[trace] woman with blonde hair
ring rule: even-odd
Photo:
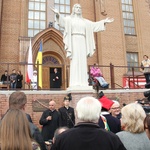
[[[121,112],[122,114],[121,122],[122,130],[125,130],[117,133],[117,134],[120,139],[126,148],[128,150],[149,150],[150,148],[150,143],[148,138],[144,130],[144,126],[143,122],[146,116],[146,114],[144,110],[140,104],[136,103],[131,103],[122,108]]]
[[[1,122],[0,127],[0,150],[40,150],[40,148],[36,142],[32,139],[29,126],[29,123],[24,112],[18,109],[10,109],[6,114]]]

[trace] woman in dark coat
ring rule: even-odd
[[[21,89],[22,88],[22,84],[23,76],[21,73],[21,71],[17,71],[17,83],[16,88],[20,88]]]

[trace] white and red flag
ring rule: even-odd
[[[26,83],[30,83],[32,78],[33,78],[33,62],[32,49],[31,43],[31,39],[30,37],[30,42],[28,54],[28,60],[27,64],[28,62],[27,68],[26,81]]]

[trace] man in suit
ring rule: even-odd
[[[61,86],[61,80],[60,73],[59,73],[57,68],[54,68],[54,72],[52,76],[53,80],[52,78],[53,84],[53,88],[60,88]]]
[[[74,127],[75,121],[75,119],[74,108],[73,108],[69,106],[71,98],[71,94],[68,94],[68,96],[64,97],[64,102],[63,100],[64,106],[58,109],[60,117],[60,126],[68,126],[66,127],[70,128]]]

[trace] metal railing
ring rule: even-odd
[[[116,66],[111,63],[107,66],[102,65],[98,65],[102,71],[103,75],[106,80],[110,85],[110,89],[123,89],[127,88],[131,89],[144,88],[144,87],[145,86],[140,84],[140,80],[142,80],[144,85],[144,81],[145,79],[143,74],[141,71],[137,71],[135,70],[140,70],[140,67],[119,66]],[[0,63],[0,76],[3,74],[5,70],[8,70],[8,74],[10,75],[12,69],[21,70],[21,71],[23,75],[23,85],[22,89],[25,90],[31,90],[30,86],[31,85],[26,83],[26,78],[27,66],[29,65],[33,65],[33,68],[37,70],[37,74],[39,71],[39,66],[42,65],[42,67],[55,68],[59,67],[62,68],[62,89],[66,89],[68,87],[69,83],[69,65],[61,65],[57,64],[55,65],[47,64],[43,64],[43,65],[38,63],[36,64],[18,63]],[[9,85],[8,83],[7,88],[5,84],[5,87],[1,82],[0,87],[1,89],[5,90],[11,90]],[[125,88],[125,85],[124,80],[128,80],[125,82],[128,82],[128,87],[126,86]],[[88,68],[89,70],[92,65],[89,65]],[[130,69],[132,71],[127,71]],[[40,89],[38,85],[38,90]],[[39,78],[38,75],[37,78]],[[39,85],[39,83],[36,84]]]

